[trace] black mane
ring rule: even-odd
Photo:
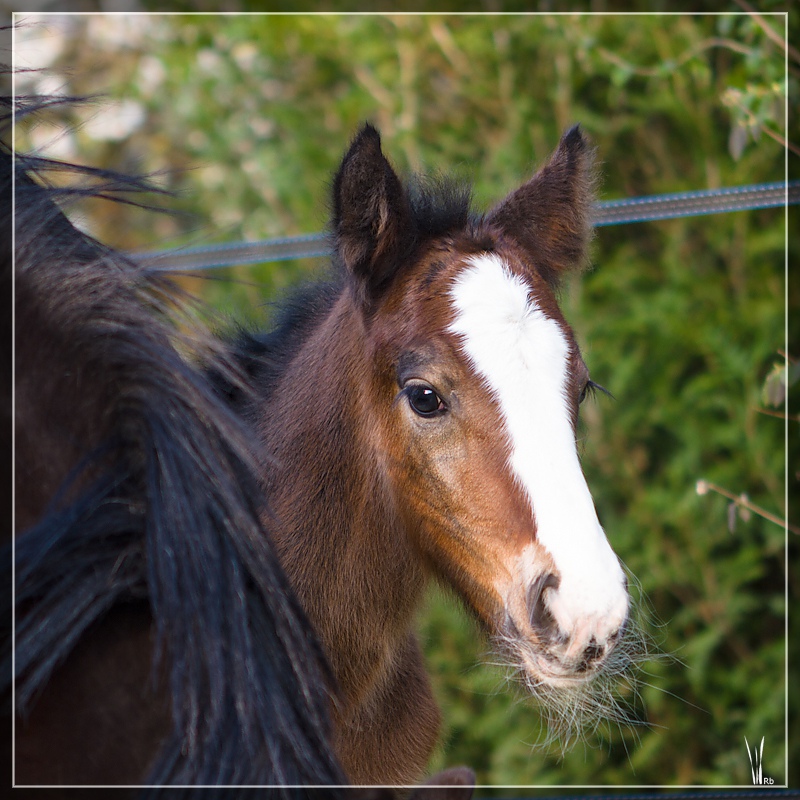
[[[152,615],[160,654],[168,674],[174,728],[147,780],[153,784],[342,784],[344,779],[328,743],[328,673],[324,657],[276,559],[269,535],[260,522],[264,504],[256,474],[258,455],[243,424],[220,400],[205,378],[178,353],[175,317],[181,311],[173,287],[73,228],[57,203],[93,195],[133,202],[153,188],[144,180],[16,154],[16,184],[12,180],[12,152],[0,147],[0,224],[10,227],[12,186],[16,191],[16,252],[17,390],[34,399],[24,414],[43,423],[54,415],[71,423],[66,439],[88,444],[61,490],[34,525],[15,540],[16,594],[15,686],[17,711],[23,713],[89,628],[118,604],[145,599]],[[2,702],[8,711],[12,691],[10,631],[2,631]],[[48,184],[46,173],[55,169],[93,182],[59,190]],[[211,337],[200,330],[179,340],[182,349],[207,351]],[[235,371],[221,359],[214,368],[232,386],[241,385]],[[3,595],[2,620],[11,620],[10,596]],[[18,430],[18,438],[45,436],[48,431]],[[4,281],[10,270],[10,249],[2,253]],[[2,550],[3,563],[10,574],[11,545]]]
[[[262,332],[239,329],[229,343],[229,354],[246,378],[247,385],[243,387],[241,383],[214,369],[210,373],[211,380],[216,389],[239,414],[248,414],[249,399],[257,395],[259,402],[267,402],[279,378],[302,345],[330,310],[343,289],[343,280],[332,279],[328,281],[311,282],[295,287],[283,300],[273,304],[274,318],[271,330]]]
[[[472,211],[472,190],[470,184],[454,178],[437,174],[432,176],[420,175],[412,175],[406,183],[413,223],[423,239],[429,239],[469,227],[477,219]]]

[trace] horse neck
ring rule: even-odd
[[[388,665],[397,649],[405,644],[416,604],[424,588],[424,574],[400,523],[370,414],[370,365],[361,318],[346,290],[289,363],[261,413],[260,429],[272,461],[266,481],[279,555],[290,580],[322,640],[344,696],[357,697]]]

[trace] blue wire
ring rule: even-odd
[[[593,226],[600,227],[691,216],[782,206],[800,203],[800,180],[659,195],[599,202],[594,207]],[[331,242],[325,233],[317,233],[251,242],[240,242],[129,254],[131,258],[149,268],[160,271],[191,271],[251,263],[278,261],[331,255]]]

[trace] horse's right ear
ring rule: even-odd
[[[512,193],[486,216],[488,221],[498,227],[508,236],[518,241],[531,254],[539,272],[552,284],[557,285],[563,273],[582,265],[587,255],[587,247],[592,234],[591,219],[594,177],[594,151],[577,125],[564,134],[557,149],[550,159],[528,182]]]
[[[399,179],[381,150],[380,134],[368,123],[359,132],[345,156],[334,180],[333,195],[333,225],[336,250],[348,273],[355,279],[357,291],[362,300],[369,303],[378,298],[389,284],[414,238],[408,197]]]

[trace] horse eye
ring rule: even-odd
[[[437,393],[430,387],[423,385],[416,384],[411,386],[407,390],[407,397],[412,410],[420,416],[427,417],[446,411],[446,406]]]

